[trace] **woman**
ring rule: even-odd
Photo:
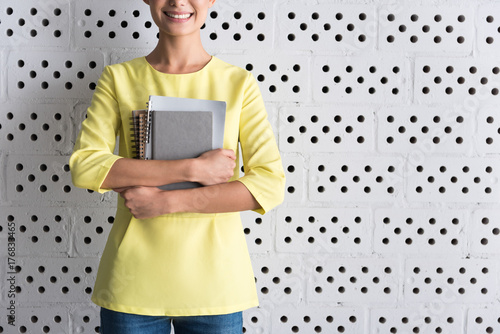
[[[106,67],[101,76],[70,159],[70,164],[74,185],[102,193],[113,190],[120,194],[115,220],[101,259],[92,299],[101,309],[101,330],[103,334],[170,333],[172,323],[176,334],[209,333],[232,334],[242,332],[242,311],[258,305],[253,272],[238,211],[253,210],[263,214],[282,202],[285,180],[280,157],[257,83],[249,72],[226,63],[208,54],[201,44],[200,30],[215,0],[143,0],[149,6],[152,17],[159,30],[159,40],[156,47],[148,56]],[[197,158],[171,161],[133,160],[130,121],[131,110],[143,109],[150,95],[226,101],[224,148],[207,152]],[[165,191],[156,186],[190,180],[204,184],[201,188]],[[239,177],[238,141],[241,146],[245,176]],[[113,155],[117,135],[119,138],[119,155]]]

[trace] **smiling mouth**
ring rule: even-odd
[[[176,19],[186,19],[190,18],[193,14],[192,13],[182,14],[175,14],[167,12],[164,12],[165,15],[171,18]]]

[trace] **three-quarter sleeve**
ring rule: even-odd
[[[246,186],[260,205],[262,207],[253,211],[264,214],[282,202],[284,198],[285,177],[281,159],[272,128],[267,118],[267,114],[264,103],[258,85],[253,76],[249,73],[245,83],[245,89],[239,127],[239,138],[241,146],[245,175],[237,180],[241,182]]]
[[[117,160],[122,157],[113,154],[115,148],[117,135],[121,124],[121,120],[115,90],[114,81],[112,73],[107,66],[101,75],[95,90],[90,107],[87,110],[87,118],[82,122],[81,129],[76,141],[73,152],[69,161],[73,184],[80,188],[89,189],[101,193],[111,190],[112,189],[102,189],[101,186],[113,164]]]

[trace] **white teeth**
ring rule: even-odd
[[[177,19],[186,19],[190,17],[192,15],[190,14],[183,14],[179,15],[168,13],[166,13],[166,15],[172,18]]]

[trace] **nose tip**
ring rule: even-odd
[[[170,0],[170,5],[173,6],[177,7],[178,6],[184,6],[185,4],[185,0],[172,0],[171,2]]]

